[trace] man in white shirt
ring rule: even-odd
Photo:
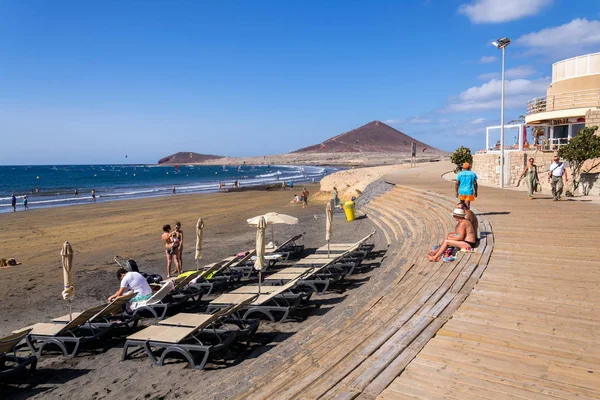
[[[564,178],[564,183],[568,182],[568,178],[566,170],[566,165],[564,162],[560,162],[559,156],[554,156],[553,161],[549,168],[548,181],[551,185],[553,198],[553,201],[559,201],[562,194],[563,188],[563,180]]]
[[[117,277],[120,281],[120,287],[113,295],[108,298],[109,303],[117,298],[125,294],[125,291],[128,290],[128,293],[132,291],[136,294],[129,302],[138,302],[148,300],[152,295],[152,290],[143,275],[137,272],[129,272],[121,267],[117,272]]]

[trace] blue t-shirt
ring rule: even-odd
[[[459,189],[458,191],[459,195],[470,195],[474,194],[474,184],[477,179],[477,175],[473,172],[469,170],[458,172],[457,176],[457,180],[459,184]]]

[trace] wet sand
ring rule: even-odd
[[[160,198],[118,201],[77,206],[42,209],[0,215],[0,222],[5,232],[0,241],[0,258],[17,258],[22,265],[0,269],[4,287],[0,294],[0,334],[5,335],[18,328],[37,322],[44,322],[66,313],[69,308],[60,296],[62,285],[60,250],[63,241],[68,240],[74,248],[75,290],[74,310],[80,310],[104,301],[119,286],[114,274],[117,267],[113,260],[114,255],[135,259],[143,272],[166,274],[160,237],[162,224],[181,221],[186,235],[184,245],[184,269],[194,269],[195,222],[200,216],[205,220],[204,243],[204,263],[210,263],[254,246],[255,230],[246,224],[246,219],[272,210],[296,216],[301,222],[296,226],[275,226],[275,237],[281,239],[306,231],[305,246],[315,248],[324,244],[324,203],[314,202],[305,210],[298,204],[289,204],[294,192],[275,190],[237,193],[180,195]],[[199,392],[205,386],[224,381],[235,372],[243,372],[246,361],[257,357],[289,339],[309,321],[313,325],[321,315],[308,313],[305,321],[274,324],[261,323],[256,343],[249,348],[238,349],[228,362],[209,364],[205,371],[191,371],[180,362],[163,368],[154,367],[146,357],[120,362],[122,342],[116,342],[107,352],[83,353],[72,360],[54,354],[40,358],[37,375],[27,382],[0,389],[7,398],[164,398],[173,398]],[[374,229],[367,218],[348,225],[340,212],[333,222],[341,228],[334,235],[339,242],[357,240]],[[306,185],[311,194],[318,191],[318,185]],[[321,297],[315,302],[326,301],[334,294]]]

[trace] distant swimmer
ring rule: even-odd
[[[24,210],[28,210],[29,208],[28,203],[28,199],[26,195],[25,195],[23,199],[23,202]]]
[[[92,189],[91,196],[92,194],[92,202],[94,202],[95,204],[96,200],[96,193],[95,189]]]
[[[12,193],[11,200],[11,204],[13,208],[13,211],[16,212],[17,210],[16,211],[16,206],[17,200],[15,195],[13,194]]]

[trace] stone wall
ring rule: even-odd
[[[505,152],[505,174],[505,187],[516,186],[519,176],[523,171],[529,158],[533,157],[538,168],[538,173],[542,187],[542,192],[550,193],[550,187],[545,174],[548,170],[554,156],[553,152],[529,151],[513,151],[509,152]],[[490,153],[486,154],[477,154],[473,156],[473,170],[478,176],[478,180],[485,185],[489,185],[498,186],[500,181],[499,164],[500,153]],[[522,181],[521,185],[526,185]]]
[[[590,109],[586,114],[585,117],[586,123],[586,127],[596,126],[600,126],[600,110],[594,110]],[[600,135],[600,129],[596,131],[596,135]]]
[[[516,186],[519,176],[523,171],[529,158],[533,157],[538,168],[538,173],[542,187],[542,193],[550,193],[551,189],[547,179],[547,174],[551,163],[555,153],[534,150],[530,151],[515,151],[505,152],[505,187],[512,187]],[[473,165],[472,170],[477,174],[479,182],[484,185],[495,186],[499,186],[500,179],[499,168],[498,170],[500,153],[489,153],[485,154],[477,154],[473,156]],[[600,189],[600,165],[589,172],[587,176],[582,177],[581,181],[586,183],[586,186],[590,188],[589,194],[597,194]],[[588,170],[592,163],[596,163],[599,159],[587,161],[583,166],[582,171]],[[570,168],[567,168],[569,180],[567,187],[570,191],[572,188],[572,176]],[[588,191],[580,186],[579,191]],[[520,185],[526,185],[524,181]]]

